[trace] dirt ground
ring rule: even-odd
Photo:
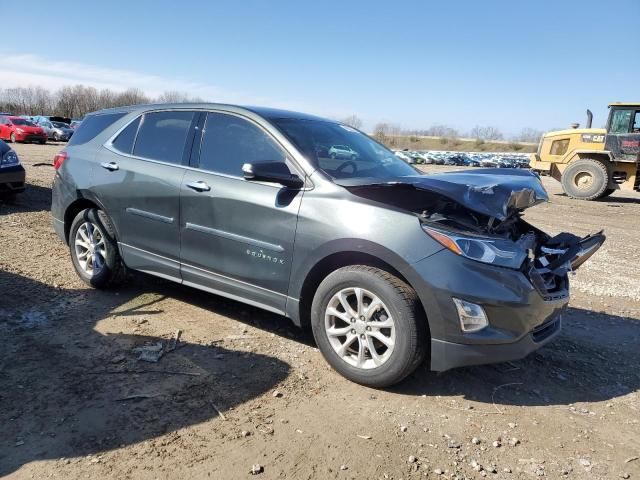
[[[43,478],[161,479],[250,478],[252,465],[259,464],[263,470],[255,478],[326,479],[498,478],[507,479],[540,477],[587,479],[640,478],[640,239],[640,194],[615,194],[604,202],[580,202],[563,196],[555,180],[544,178],[552,202],[530,209],[526,219],[549,232],[569,231],[584,234],[605,228],[608,239],[603,248],[573,278],[573,300],[559,339],[521,361],[434,374],[424,366],[398,387],[376,391],[346,381],[327,367],[309,334],[297,329],[284,318],[229,300],[141,274],[133,275],[126,287],[114,292],[88,289],[75,275],[67,249],[52,232],[49,210],[53,169],[47,165],[61,146],[17,145],[16,149],[27,169],[28,187],[12,204],[0,203],[0,476],[14,479]],[[180,346],[155,364],[138,361],[133,349],[147,342],[169,339],[178,328],[183,332]]]

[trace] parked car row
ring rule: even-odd
[[[67,142],[81,122],[76,120],[74,121],[63,117],[49,116],[18,116],[6,113],[0,114],[0,140],[4,140],[10,143],[19,142],[25,142],[45,144],[49,139],[58,142]]]
[[[506,153],[468,152],[448,152],[426,151],[415,151],[403,150],[394,152],[396,156],[410,164],[427,164],[478,167],[509,168],[528,168],[529,161],[527,155]]]

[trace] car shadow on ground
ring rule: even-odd
[[[204,345],[180,342],[177,349],[167,354],[157,363],[138,362],[134,347],[167,339],[123,334],[102,335],[95,330],[96,323],[113,315],[114,309],[132,316],[138,311],[146,316],[158,310],[154,301],[143,301],[126,311],[118,308],[156,287],[151,281],[136,282],[116,292],[85,289],[58,289],[20,275],[0,271],[0,382],[0,426],[0,476],[14,471],[27,463],[40,460],[81,457],[136,443],[206,421],[270,390],[287,376],[290,368],[288,364],[271,356],[235,350],[223,344]],[[160,281],[160,290],[167,289],[166,282]]]
[[[462,397],[467,400],[488,404],[481,408],[495,413],[501,411],[500,405],[527,406],[566,406],[582,402],[603,402],[637,391],[640,387],[640,352],[636,342],[640,335],[640,320],[601,313],[570,307],[563,317],[563,331],[557,338],[539,350],[519,361],[490,365],[461,368],[441,373],[428,372],[425,365],[406,380],[390,390],[397,393],[414,396],[419,395],[451,397]]]
[[[50,210],[51,204],[51,188],[39,186],[34,184],[26,183],[26,190],[12,197],[7,198],[0,195],[0,216],[5,215],[19,213],[45,211]]]

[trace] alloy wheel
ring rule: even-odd
[[[325,313],[325,331],[332,347],[342,360],[352,366],[363,369],[371,369],[379,367],[388,361],[394,349],[396,337],[396,329],[395,322],[386,306],[378,296],[364,289],[357,287],[349,287],[341,290],[332,297],[327,306]]]
[[[75,252],[78,263],[84,272],[90,276],[96,275],[101,271],[105,264],[106,254],[106,248],[103,233],[96,225],[88,221],[79,226],[74,239]]]

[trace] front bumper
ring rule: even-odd
[[[516,342],[496,345],[487,344],[479,345],[454,343],[436,339],[431,339],[431,371],[444,371],[458,367],[504,362],[522,359],[532,352],[549,342],[558,335],[561,329],[562,315],[558,315],[522,338]]]
[[[23,142],[46,142],[48,138],[47,134],[41,134],[23,133],[21,134],[16,132],[16,141]]]
[[[408,279],[416,289],[424,307],[431,335],[431,370],[442,371],[457,367],[490,363],[520,359],[553,339],[561,331],[561,317],[569,302],[568,279],[565,283],[566,288],[544,298],[523,272],[476,262],[454,254],[445,249],[412,265],[417,277]],[[461,330],[459,319],[452,297],[458,298],[481,305],[488,317],[489,326],[478,332],[466,333]]]
[[[24,167],[21,165],[15,165],[15,166],[0,168],[0,194],[5,193],[19,193],[25,190],[25,182],[26,176]]]

